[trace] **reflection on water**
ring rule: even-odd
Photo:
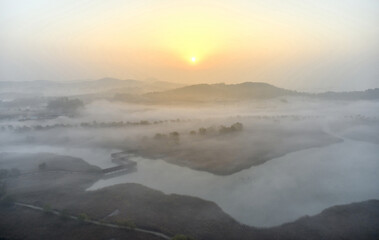
[[[330,206],[375,198],[379,198],[379,189],[376,185],[379,181],[379,149],[377,145],[347,140],[341,143],[322,148],[314,148],[300,151],[269,161],[262,165],[250,168],[228,176],[217,176],[210,173],[192,170],[167,163],[161,160],[151,160],[138,157],[131,158],[138,163],[137,172],[109,179],[100,180],[87,190],[93,190],[120,183],[139,183],[168,194],[173,193],[195,196],[215,202],[227,213],[242,223],[255,226],[271,226],[294,220],[304,215],[313,215]]]

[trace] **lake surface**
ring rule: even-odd
[[[121,176],[96,182],[87,190],[94,190],[120,183],[139,183],[148,187],[159,190],[167,194],[173,193],[194,196],[215,202],[228,214],[242,223],[254,226],[264,227],[273,226],[295,220],[301,216],[317,214],[326,208],[334,205],[379,198],[379,149],[378,145],[358,141],[346,140],[344,142],[321,148],[312,148],[292,153],[269,161],[261,165],[250,168],[228,176],[219,176],[206,172],[198,171],[170,164],[162,160],[154,160],[137,157],[131,157],[137,164],[138,171]]]

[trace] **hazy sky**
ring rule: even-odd
[[[57,80],[93,79],[109,76],[123,79],[130,78],[143,80],[148,78],[185,83],[216,82],[236,83],[246,81],[264,81],[278,86],[292,89],[317,91],[326,90],[349,90],[379,87],[379,1],[375,0],[220,0],[199,1],[195,0],[157,1],[85,0],[64,0],[60,1],[40,0],[0,0],[0,79],[13,81],[42,79]],[[190,61],[194,57],[196,62]]]

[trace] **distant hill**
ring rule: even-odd
[[[328,92],[315,94],[311,93],[299,92],[276,87],[267,83],[257,82],[246,82],[238,84],[200,84],[182,87],[171,90],[159,92],[155,92],[144,94],[136,98],[136,96],[124,96],[126,101],[132,101],[152,103],[159,103],[163,104],[170,103],[208,103],[227,102],[251,100],[268,99],[290,96],[298,96],[328,100],[345,100],[349,101],[360,100],[379,100],[379,88],[366,90],[367,91],[341,92]]]
[[[379,100],[379,88],[364,91],[344,92],[305,93],[281,88],[262,82],[247,82],[236,84],[201,84],[186,86],[181,84],[155,80],[155,79],[143,81],[130,79],[122,80],[114,78],[102,78],[97,80],[93,80],[62,82],[44,80],[19,82],[5,81],[0,81],[0,95],[5,97],[17,94],[23,96],[26,94],[33,96],[79,96],[92,94],[92,98],[108,97],[127,102],[163,104],[190,103],[217,103],[243,101],[247,100],[268,99],[290,96],[299,96],[315,98],[327,100],[345,100],[349,101],[360,100]]]
[[[193,85],[175,89],[162,92],[157,92],[145,94],[141,97],[146,101],[166,103],[171,102],[212,102],[235,101],[254,99],[266,99],[290,95],[301,95],[295,91],[288,90],[276,87],[266,83],[256,82],[245,82],[245,83],[226,85],[228,84],[203,84]]]

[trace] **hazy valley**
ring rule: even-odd
[[[100,231],[108,236],[128,236],[134,239],[156,239],[183,234],[199,239],[317,239],[322,236],[326,238],[369,239],[378,235],[378,204],[379,190],[377,186],[379,165],[378,159],[379,107],[377,89],[351,93],[300,93],[261,83],[198,85],[182,87],[167,83],[167,89],[153,88],[154,83],[133,82],[141,87],[140,92],[129,95],[120,88],[121,83],[105,89],[98,83],[106,80],[80,83],[84,89],[94,89],[90,93],[68,83],[44,83],[44,92],[63,92],[62,97],[40,96],[38,82],[29,82],[28,95],[22,95],[27,90],[2,82],[0,93],[0,161],[3,210],[5,214],[0,220],[6,239],[22,238],[17,232],[19,217],[34,218],[40,221],[59,221],[54,214],[80,217],[87,221],[124,226],[129,230]],[[71,219],[56,224],[64,226],[74,224],[77,231],[93,238],[90,222],[83,226]],[[11,197],[12,202],[38,207],[50,214],[44,215],[21,206],[5,207]],[[28,233],[44,238],[57,236],[49,230],[36,233],[31,226]],[[145,233],[138,230],[148,230],[154,233]],[[5,224],[5,215],[10,220]],[[81,239],[72,235],[71,239]],[[111,80],[117,83],[124,80]]]

